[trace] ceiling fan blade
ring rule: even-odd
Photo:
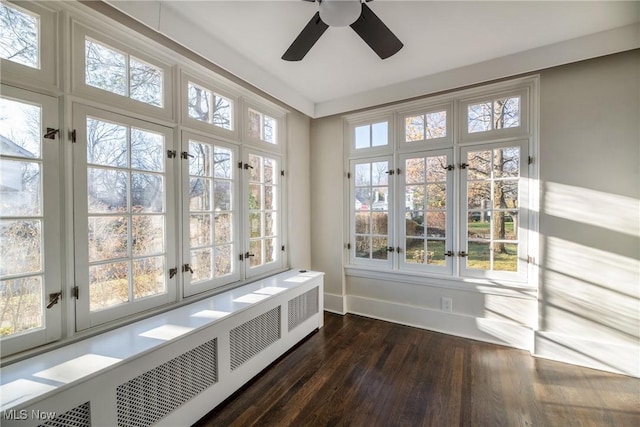
[[[362,2],[362,12],[360,16],[354,23],[349,26],[362,38],[381,59],[385,59],[397,53],[403,46],[403,44],[366,4]]]
[[[319,12],[316,13],[304,28],[284,54],[282,57],[283,60],[292,61],[301,61],[321,36],[327,29],[328,25],[321,20]]]

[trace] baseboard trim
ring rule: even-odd
[[[346,306],[346,296],[343,295],[327,293],[325,291],[324,296],[324,310],[330,312],[337,314],[344,315],[347,313]]]

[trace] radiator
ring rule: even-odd
[[[2,368],[2,411],[0,422],[3,426],[45,426],[49,427],[112,426],[191,425],[232,394],[306,336],[323,326],[323,273],[289,271],[125,327],[132,331],[115,331],[91,338],[89,343],[78,343]],[[133,342],[120,342],[122,346],[130,345],[138,350],[127,354],[127,349],[113,349],[119,332],[133,338]],[[80,374],[73,375],[73,360],[78,361]],[[148,348],[137,340],[156,340]],[[41,385],[32,390],[45,390],[40,393],[28,390],[33,383]],[[86,364],[101,367],[90,373]],[[234,307],[234,311],[224,312],[220,307]],[[97,348],[112,348],[111,351],[93,351]],[[91,350],[90,357],[85,352]]]

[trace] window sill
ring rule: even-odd
[[[533,299],[537,299],[537,286],[530,283],[511,282],[502,280],[480,279],[444,276],[404,271],[392,271],[384,269],[378,269],[367,266],[351,265],[346,265],[344,271],[347,276],[375,279],[426,286],[435,287],[487,294]]]

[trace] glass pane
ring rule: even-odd
[[[165,275],[165,260],[164,256],[159,256],[155,257],[145,258],[133,261],[133,291],[134,299],[138,299],[149,296],[158,295],[166,292]]]
[[[425,139],[424,134],[424,118],[423,114],[418,116],[411,116],[405,118],[405,142],[420,141]]]
[[[370,125],[366,125],[362,126],[355,127],[355,148],[358,149],[366,148],[370,147]]]
[[[134,169],[144,170],[154,172],[164,172],[164,160],[165,156],[164,145],[164,136],[160,134],[133,128],[131,130],[131,167]]]
[[[256,139],[261,139],[261,114],[249,108],[248,112],[249,120],[248,127],[248,131],[249,137]]]
[[[362,213],[356,212],[355,217],[355,234],[367,234],[371,233],[370,226],[370,220],[371,218],[369,213]]]
[[[262,186],[258,184],[251,184],[249,187],[249,209],[254,210],[258,210],[262,209],[262,196],[261,192]]]
[[[196,179],[191,177],[190,182],[190,211],[207,211],[211,210],[211,196],[213,181],[212,179],[200,178]]]
[[[276,248],[277,240],[275,239],[265,239],[264,243],[265,247],[265,261],[263,262],[267,263],[274,262],[276,259]]]
[[[262,250],[263,240],[255,240],[250,242],[250,252],[251,256],[250,259],[250,267],[254,267],[259,266],[263,264],[262,254]]]
[[[371,242],[371,238],[367,236],[355,236],[355,258],[363,258],[370,259]]]
[[[232,162],[233,164],[232,154],[231,150],[215,146],[213,155],[214,163],[214,177],[218,178],[231,179],[232,177]]]
[[[446,212],[427,212],[427,237],[446,237]]]
[[[371,163],[365,163],[361,164],[355,164],[355,187],[362,186],[369,186],[371,183],[371,178],[370,174],[371,170]]]
[[[493,233],[493,238],[497,240],[517,240],[517,228],[514,219],[518,217],[511,213],[503,212],[494,212]],[[518,213],[517,211],[512,213],[514,214]]]
[[[132,217],[132,251],[134,256],[159,254],[164,252],[165,248],[164,241],[165,241],[164,220],[164,216],[156,215],[136,215]]]
[[[430,209],[442,209],[446,208],[446,184],[427,184],[427,207]]]
[[[251,238],[263,237],[262,230],[262,224],[261,220],[262,214],[260,213],[249,213],[249,230]]]
[[[220,181],[216,180],[214,183],[214,209],[217,211],[227,211],[231,210],[231,199],[232,195],[231,194],[232,189],[230,181]]]
[[[2,220],[0,223],[0,276],[38,272],[42,271],[42,224],[40,220]]]
[[[386,237],[372,237],[372,259],[383,260],[388,259],[388,252],[387,250],[388,246],[388,242]]]
[[[17,157],[34,158],[40,158],[41,154],[41,107],[0,97],[0,141],[0,154]],[[4,6],[3,2],[0,6],[0,11]],[[0,50],[2,43],[2,39],[0,36]],[[4,31],[0,28],[0,34]]]
[[[127,96],[127,80],[126,59],[125,55],[93,41],[87,39],[85,42],[85,84],[92,86],[123,96]]]
[[[276,222],[277,214],[274,212],[269,212],[265,213],[265,225],[264,223],[265,231],[265,236],[276,236],[277,234],[277,220]]]
[[[41,167],[40,163],[35,163],[6,160],[0,160],[0,215],[5,216],[38,216],[42,215],[42,199],[41,190],[42,186]]]
[[[0,337],[4,337],[19,333],[44,326],[43,317],[43,301],[44,301],[42,276],[30,276],[32,277],[19,278],[11,280],[2,280],[0,283],[0,315]]]
[[[377,211],[387,211],[389,207],[388,204],[389,203],[388,196],[388,187],[381,187],[379,188],[374,188],[374,202],[372,205],[372,210]]]
[[[406,180],[407,184],[420,183],[425,182],[425,161],[423,157],[417,158],[406,159],[405,164],[405,168]]]
[[[467,165],[468,163],[467,172],[468,176],[466,177],[470,180],[479,179],[489,179],[491,176],[491,150],[487,150],[485,151],[469,152],[467,155]]]
[[[190,82],[188,84],[188,113],[189,117],[200,121],[209,122],[210,101],[212,96],[211,92]]]
[[[276,144],[277,142],[276,138],[277,122],[276,120],[270,117],[265,115],[263,116],[264,120],[263,137],[262,139],[267,142],[272,144]]]
[[[368,188],[356,188],[355,192],[356,194],[356,206],[359,206],[359,210],[364,212],[371,210],[371,206],[373,203],[373,196],[371,190]]]
[[[249,168],[250,176],[250,182],[262,182],[262,157],[253,155],[249,155],[249,162],[250,170]]]
[[[265,158],[264,161],[264,177],[263,182],[268,183],[274,183],[276,175],[276,170],[275,172],[276,164],[275,160],[267,158]]]
[[[126,217],[88,217],[88,237],[89,261],[94,262],[104,260],[119,258],[123,258],[128,256],[128,221]]]
[[[468,215],[468,239],[490,239],[491,235],[491,231],[490,229],[491,225],[489,212],[485,211],[478,212],[470,212]]]
[[[517,244],[494,243],[494,257],[493,270],[498,271],[509,271],[516,272],[518,269]]]
[[[88,168],[88,208],[90,213],[128,212],[128,182],[128,174],[121,171],[106,169]]]
[[[34,68],[40,68],[39,59],[39,32],[40,28],[39,17],[29,14],[2,2],[0,5],[0,58],[6,59],[21,64]]]
[[[381,122],[379,123],[375,123],[371,125],[371,138],[372,136],[371,143],[372,147],[388,145],[388,122]]]
[[[388,235],[388,213],[377,213],[375,212],[372,214],[373,226],[372,234],[379,235]]]
[[[211,215],[207,214],[192,214],[190,217],[190,247],[196,247],[210,245],[212,241]]]
[[[442,240],[427,240],[427,263],[429,264],[442,266],[446,265],[445,252],[445,242]]]
[[[230,243],[232,240],[232,214],[215,214],[215,230],[214,235],[216,244],[225,243]]]
[[[277,210],[277,206],[276,201],[275,194],[274,194],[276,190],[275,187],[267,185],[266,187],[265,185],[265,206],[264,208],[268,210]]]
[[[211,163],[212,149],[211,145],[197,142],[195,141],[189,141],[189,154],[193,157],[189,157],[189,175],[212,177],[212,172]]]
[[[215,276],[220,277],[231,273],[232,269],[232,245],[224,245],[226,246],[215,247]]]
[[[130,59],[130,98],[155,106],[163,107],[163,71],[156,67],[132,57]]]
[[[405,191],[406,199],[406,203],[407,207],[411,210],[417,211],[421,211],[425,209],[425,185],[408,185]]]
[[[518,208],[518,181],[512,180],[507,181],[494,181],[494,208]]]
[[[427,157],[427,180],[430,182],[442,182],[446,181],[446,177],[447,171],[445,168],[447,167],[447,157],[443,155],[444,156],[439,156]]]
[[[232,119],[233,115],[233,103],[228,99],[220,96],[216,94],[214,95],[215,105],[214,104],[213,123],[214,125],[225,129],[232,130],[233,128],[233,123]]]
[[[128,167],[128,154],[127,127],[91,118],[87,118],[87,162],[91,164],[116,167]]]
[[[447,123],[446,111],[440,111],[426,114],[426,139],[432,139],[446,137],[446,121]]]
[[[411,263],[424,264],[426,261],[425,240],[412,238],[406,238],[405,262]]]
[[[413,236],[422,237],[425,235],[424,226],[424,214],[421,212],[417,212],[407,212],[405,220],[405,231],[407,236]]]
[[[205,249],[192,250],[190,254],[190,266],[194,271],[191,276],[191,283],[199,282],[201,281],[213,279],[212,258],[212,248],[203,248]]]
[[[163,176],[150,174],[132,173],[132,212],[164,212],[164,180]]]
[[[520,173],[520,147],[509,147],[507,148],[502,148],[493,150],[494,154],[493,165],[495,178],[519,177]]]
[[[388,162],[375,162],[371,164],[372,178],[372,185],[388,185],[389,169]]]
[[[499,129],[516,127],[520,126],[520,97],[512,97],[508,98],[500,99],[494,101],[494,128]]]
[[[483,209],[490,208],[491,204],[491,181],[477,181],[475,182],[468,182],[467,188],[468,208],[471,209]]]
[[[468,106],[468,133],[472,133],[488,131],[492,129],[492,103],[490,101],[478,104],[473,104]]]
[[[478,242],[468,241],[468,249],[467,268],[471,269],[484,270],[491,270],[491,263],[490,259],[491,257],[490,242]]]
[[[128,280],[129,274],[129,262],[118,262],[89,267],[89,280],[90,310],[93,311],[103,309],[129,301],[129,284]]]

